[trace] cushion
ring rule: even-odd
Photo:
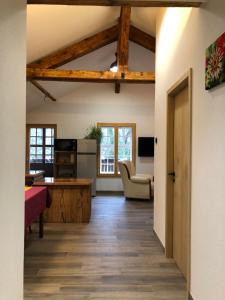
[[[136,175],[135,176],[131,176],[130,179],[131,181],[137,183],[141,183],[145,184],[150,182],[151,181],[149,177],[145,177]]]

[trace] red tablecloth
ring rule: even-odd
[[[43,212],[46,207],[50,207],[51,204],[51,200],[49,196],[48,191],[46,187],[33,187],[26,191],[25,192],[25,227],[29,226],[30,225],[35,221],[36,221],[40,214],[41,213]]]

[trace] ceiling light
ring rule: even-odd
[[[117,72],[118,71],[117,58],[117,53],[115,53],[116,59],[117,60],[113,62],[110,66],[110,71],[113,72]]]
[[[110,71],[113,72],[117,72],[118,70],[117,61],[113,62],[110,66]]]

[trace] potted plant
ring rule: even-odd
[[[97,125],[92,125],[94,126],[90,126],[87,130],[87,136],[86,134],[85,139],[96,139],[98,145],[100,145],[102,138],[102,132],[101,128],[96,126]]]

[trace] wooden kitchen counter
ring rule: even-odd
[[[41,170],[29,170],[29,171],[25,173],[25,184],[28,186],[32,186],[35,181],[39,181],[43,179],[45,171]]]
[[[45,215],[44,217],[46,222],[55,223],[82,223],[89,222],[91,215],[91,191],[92,179],[66,178],[53,178],[47,177],[42,180],[34,183],[35,186],[46,186],[52,199],[52,204],[50,208],[46,209]]]

